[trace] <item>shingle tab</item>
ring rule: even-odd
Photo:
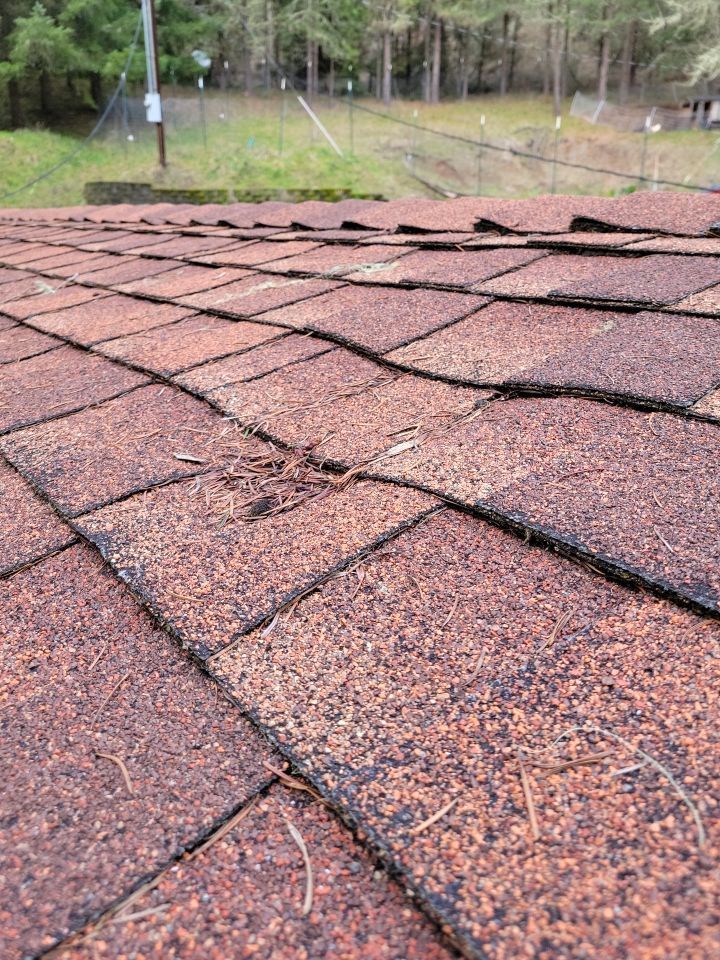
[[[190,309],[168,304],[159,304],[120,295],[111,295],[103,298],[85,302],[76,306],[53,312],[44,313],[30,319],[33,326],[48,333],[52,333],[85,346],[89,346],[100,341],[128,335],[174,322],[192,314]]]
[[[0,576],[37,559],[72,542],[74,538],[73,532],[59,520],[51,508],[34,493],[31,487],[9,466],[0,459]]]
[[[353,467],[404,442],[410,443],[418,433],[447,428],[483,404],[490,395],[487,391],[469,389],[400,374],[340,348],[309,360],[281,369],[258,380],[216,389],[208,395],[218,407],[245,425],[256,426],[291,447],[320,444],[320,456]]]
[[[20,325],[9,326],[5,327],[0,323],[0,365],[24,359],[53,349],[61,345],[61,341]]]
[[[118,960],[154,953],[167,958],[192,958],[200,941],[205,957],[261,956],[281,960],[304,958],[372,958],[378,960],[450,960],[454,953],[442,946],[432,924],[405,898],[395,883],[378,870],[360,846],[327,810],[287,788],[275,786],[232,831],[196,859],[167,871],[156,889],[134,903],[133,913],[149,912],[136,920],[92,931],[91,939],[59,954],[60,960],[111,958]],[[287,824],[291,823],[307,847],[314,878],[312,908],[307,918],[303,916],[304,868],[301,854]]]
[[[477,289],[482,292],[525,297],[547,297],[560,299],[589,300],[664,305],[673,303],[694,292],[709,286],[720,279],[720,260],[709,257],[685,257],[651,254],[640,257],[587,257],[569,254],[554,254],[510,274],[478,285]]]
[[[488,405],[484,413],[450,435],[442,435],[379,465],[379,474],[412,482],[470,505],[475,504],[520,523],[545,531],[560,541],[716,611],[720,609],[720,479],[715,465],[720,455],[720,431],[716,425],[669,414],[623,410],[602,403],[568,398],[522,399]]]
[[[76,546],[0,584],[3,645],[3,839],[0,856],[4,895],[0,909],[3,958],[21,958],[47,949],[201,838],[270,778],[263,762],[272,752],[242,717],[223,700],[217,702],[213,687],[162,632],[153,627],[146,615],[87,548]]]
[[[248,317],[326,292],[340,286],[337,281],[325,279],[307,279],[283,277],[273,277],[261,274],[254,274],[214,290],[178,297],[179,302],[202,309],[207,309],[233,316]]]
[[[95,285],[116,287],[125,283],[165,272],[175,268],[176,264],[173,260],[150,260],[141,257],[121,256],[114,256],[116,264],[102,269],[95,269],[83,276],[84,281]]]
[[[107,356],[125,361],[147,370],[165,375],[171,375],[193,366],[249,348],[283,335],[284,331],[280,327],[243,322],[235,322],[208,315],[195,315],[175,323],[136,334],[104,342],[96,348]]]
[[[228,268],[216,269],[194,265],[180,267],[154,276],[119,284],[118,288],[121,292],[143,296],[172,299],[225,285],[249,275],[249,271]]]
[[[113,568],[181,637],[197,656],[204,657],[232,642],[237,636],[274,613],[275,609],[379,541],[430,510],[437,502],[427,495],[378,483],[362,483],[318,501],[310,502],[282,514],[252,522],[229,523],[222,528],[209,513],[202,497],[191,498],[189,484],[174,484],[104,508],[75,521],[79,529],[96,544]]]
[[[54,311],[107,296],[107,291],[49,281],[43,285],[48,289],[34,290],[32,295],[10,302],[3,303],[0,308],[2,312],[20,320],[27,319],[41,313]],[[4,289],[0,286],[0,296]]]
[[[234,245],[228,249],[192,258],[202,262],[221,265],[240,266],[253,266],[308,252],[320,246],[317,242],[295,240],[282,243],[276,243],[271,241],[249,242]]]
[[[199,366],[173,377],[174,381],[185,388],[202,395],[208,395],[213,390],[260,377],[275,370],[301,361],[333,349],[332,344],[306,335],[291,334],[244,352]]]
[[[97,356],[92,356],[70,347],[60,348],[4,367],[0,379],[0,433],[53,418],[115,396],[146,381],[142,375]]]
[[[268,313],[262,319],[301,329],[317,331],[373,352],[382,353],[463,317],[487,302],[484,298],[432,290],[401,290],[390,288],[371,289],[357,285],[348,285],[327,294]]]
[[[216,659],[213,666],[237,699],[360,829],[384,850],[432,911],[454,931],[470,956],[572,956],[578,943],[589,956],[709,956],[716,937],[713,853],[717,844],[718,733],[719,625],[644,595],[634,593],[474,519],[446,512],[389,544],[348,577],[335,579],[301,603],[274,631],[270,644],[256,632]],[[540,836],[534,842],[518,758],[524,757]],[[700,850],[698,824],[665,775],[674,776],[699,816],[708,843]]]
[[[387,360],[461,381],[511,386],[519,384],[546,387],[562,387],[690,406],[720,379],[720,343],[717,322],[671,314],[643,312],[633,314],[531,303],[497,301],[469,318],[388,355]]]
[[[66,514],[77,514],[154,485],[194,474],[206,468],[213,455],[207,442],[220,434],[226,422],[202,403],[167,387],[153,384],[137,389],[119,398],[51,422],[15,432],[0,441],[0,450]]]
[[[405,249],[380,244],[355,246],[333,244],[323,246],[310,252],[272,261],[263,265],[263,269],[271,272],[313,274],[332,277],[337,277],[363,269],[373,272],[385,264],[405,255]]]
[[[364,274],[349,274],[347,279],[380,281],[384,283],[401,283],[413,285],[434,284],[440,286],[468,287],[545,257],[545,252],[536,250],[495,249],[479,251],[419,251],[411,254],[378,270]]]

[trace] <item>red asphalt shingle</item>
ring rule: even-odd
[[[67,285],[53,281],[43,281],[39,286],[35,284],[32,294],[0,305],[0,311],[19,320],[24,320],[45,312],[51,312],[107,296],[107,291],[72,285]],[[0,289],[0,298],[2,295],[3,285]]]
[[[540,197],[515,202],[473,196],[443,201],[110,206],[0,212],[0,254],[24,268],[0,267],[0,452],[0,551],[0,633],[11,637],[4,702],[6,780],[0,918],[12,960],[41,954],[61,939],[61,956],[162,957],[440,957],[439,929],[470,960],[528,957],[597,960],[705,960],[718,951],[718,639],[720,607],[719,356],[720,198],[656,192],[614,198]],[[304,835],[315,880],[312,912],[301,917],[308,867],[282,813]],[[175,257],[213,261],[228,256],[256,268],[181,264]],[[243,713],[283,755],[264,768],[269,751]],[[418,906],[401,905],[389,874]],[[321,791],[330,807],[308,801],[304,790]],[[225,689],[209,687],[194,659]],[[56,346],[54,334],[85,347]]]
[[[298,364],[283,368],[260,379],[216,389],[209,395],[216,405],[244,425],[258,428],[291,447],[318,445],[318,456],[350,466],[355,466],[405,442],[410,443],[418,432],[446,429],[481,405],[491,395],[486,391],[462,388],[430,380],[414,380],[339,348]]]
[[[202,262],[213,264],[248,267],[279,259],[304,253],[316,248],[320,245],[315,242],[298,240],[281,243],[266,241],[241,243],[215,253],[204,254],[193,258]]]
[[[697,412],[716,419],[720,419],[720,389],[711,392],[694,405],[693,409]]]
[[[157,628],[87,547],[76,546],[0,584],[4,665],[0,698],[10,708],[0,751],[4,789],[1,803],[4,834],[0,862],[4,893],[0,907],[2,957],[13,960],[48,949],[202,837],[270,778],[262,760],[271,759],[271,750],[226,701],[216,702],[213,687]]]
[[[697,293],[692,294],[675,304],[675,309],[691,313],[695,313],[707,315],[713,317],[717,320],[720,313],[720,283]]]
[[[328,334],[339,340],[359,346],[371,352],[382,353],[463,317],[487,302],[485,298],[433,290],[370,289],[362,286],[348,285],[324,295],[270,312],[264,316],[264,320],[300,329]],[[393,323],[388,325],[388,317],[393,317]]]
[[[86,346],[105,340],[136,333],[174,322],[192,314],[190,309],[168,304],[159,304],[120,295],[111,295],[57,311],[40,314],[29,321],[36,328]]]
[[[4,367],[0,379],[0,433],[26,426],[59,416],[101,401],[110,399],[146,381],[144,376],[97,356],[87,354],[68,346],[60,348]]]
[[[188,483],[180,483],[142,494],[77,519],[76,525],[101,551],[110,564],[163,621],[169,624],[198,657],[207,657],[273,613],[280,606],[404,526],[425,514],[438,502],[425,494],[372,483],[360,484],[276,516],[249,522],[221,524],[209,514],[203,497],[191,497]],[[218,568],[224,572],[220,580],[213,574]]]
[[[717,322],[673,314],[642,312],[633,314],[540,304],[497,301],[465,320],[387,355],[389,361],[461,381],[511,386],[517,384],[545,387],[563,387],[690,406],[720,379],[720,345]]]
[[[175,269],[153,276],[119,284],[118,289],[125,293],[151,297],[174,299],[184,295],[196,293],[224,285],[250,275],[248,270],[237,270],[228,268],[216,269],[195,265],[180,266]]]
[[[204,404],[165,386],[153,384],[138,389],[116,399],[45,424],[18,431],[0,440],[0,449],[11,462],[65,514],[76,515],[148,487],[195,474],[211,459],[212,451],[207,442],[220,434],[227,423]],[[94,479],[90,486],[86,480],[90,476]]]
[[[412,253],[376,272],[361,274],[349,274],[348,279],[388,283],[401,283],[419,286],[427,283],[442,286],[453,286],[466,288],[540,259],[547,255],[542,251],[535,250],[496,249],[470,252],[440,250],[430,251],[426,250]]]
[[[199,366],[173,377],[175,382],[193,392],[203,395],[209,395],[213,390],[260,377],[268,373],[333,349],[332,344],[311,337],[291,334],[244,352]]]
[[[718,843],[718,702],[713,689],[720,680],[719,625],[615,584],[474,519],[448,512],[401,536],[359,566],[352,577],[334,579],[298,605],[276,628],[269,643],[256,632],[216,659],[211,667],[272,737],[375,844],[389,853],[424,905],[457,936],[469,956],[575,956],[580,943],[586,956],[710,956],[716,936],[713,860]],[[540,836],[534,842],[518,759],[524,756]],[[692,807],[681,803],[666,773],[678,779]],[[700,848],[695,810],[708,841]],[[574,769],[572,762],[590,756],[596,761]]]
[[[145,331],[129,336],[107,341],[98,346],[98,350],[109,357],[122,360],[149,371],[168,376],[205,362],[256,346],[282,335],[284,331],[280,328],[270,325],[231,321],[208,315],[194,315],[179,322]]]
[[[18,568],[71,543],[75,535],[57,517],[51,508],[38,497],[24,479],[9,466],[0,459],[0,576]]]
[[[196,960],[200,943],[206,960],[261,956],[281,960],[369,958],[376,960],[450,960],[452,953],[442,946],[430,922],[405,898],[395,883],[383,872],[377,871],[365,852],[329,812],[285,787],[275,787],[226,835],[203,854],[166,872],[158,886],[135,903],[134,913],[149,912],[133,922],[113,925],[92,933],[91,939],[59,954],[60,960],[110,959],[121,960],[152,955],[175,960]],[[312,910],[303,917],[303,900],[306,877],[302,856],[288,824],[299,833],[308,850],[313,874]]]
[[[94,269],[81,277],[82,281],[101,286],[110,286],[114,287],[157,274],[172,270],[177,264],[171,260],[150,260],[146,258],[116,255],[111,259],[117,262],[102,269]]]
[[[325,279],[303,279],[295,277],[272,277],[262,274],[256,273],[217,289],[195,294],[178,296],[179,302],[198,308],[240,317],[249,317],[335,289],[340,284],[336,281]]]
[[[567,254],[554,254],[505,276],[480,284],[477,288],[479,292],[525,297],[546,297],[556,299],[589,300],[658,305],[671,304],[718,281],[720,277],[720,261],[710,257],[697,257],[689,258],[667,255],[651,254],[635,258],[612,256],[598,257]]]
[[[670,414],[622,410],[600,402],[562,397],[541,399],[526,398],[487,405],[483,414],[449,434],[441,435],[378,465],[379,475],[416,483],[423,487],[547,533],[563,543],[714,610],[720,610],[720,479],[716,466],[720,453],[720,431],[715,425]]]
[[[3,327],[0,322],[0,365],[24,359],[53,349],[61,345],[61,341],[55,339],[21,325]]]
[[[312,274],[333,277],[337,277],[360,270],[372,273],[397,258],[404,256],[406,251],[400,248],[378,244],[352,247],[347,245],[326,245],[306,253],[274,260],[263,265],[262,269],[270,272]]]

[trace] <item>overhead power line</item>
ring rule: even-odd
[[[72,160],[91,142],[101,129],[112,110],[125,84],[127,75],[137,44],[142,24],[142,14],[139,14],[137,23],[126,62],[117,85],[104,110],[91,131],[72,151],[51,167],[44,171],[21,186],[0,196],[0,201],[4,201],[17,195],[49,177]]]

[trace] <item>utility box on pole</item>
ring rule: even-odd
[[[146,61],[147,91],[144,100],[147,121],[156,125],[159,163],[163,168],[166,164],[164,128],[158,66],[156,24],[154,0],[141,0],[144,34],[144,42]]]

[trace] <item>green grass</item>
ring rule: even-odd
[[[449,191],[472,194],[478,190],[478,158],[476,149],[356,111],[354,117],[354,152],[350,153],[350,129],[347,105],[341,101],[319,100],[316,110],[346,155],[338,158],[295,101],[288,96],[282,155],[279,148],[281,105],[279,98],[248,98],[234,93],[229,101],[211,94],[207,100],[208,134],[205,148],[196,100],[190,96],[183,101],[184,126],[169,125],[167,139],[168,167],[158,168],[153,130],[148,124],[135,142],[127,142],[115,128],[82,150],[77,157],[46,180],[12,198],[0,201],[4,205],[41,206],[83,203],[83,184],[93,180],[133,180],[171,188],[230,188],[241,198],[244,191],[324,188],[391,198],[410,195],[437,196],[407,170],[407,152],[415,154],[414,172],[423,180]],[[490,142],[552,156],[554,140],[550,102],[539,97],[485,97],[434,106],[405,102],[393,103],[392,114],[420,124],[477,139],[482,112],[486,115],[485,138]],[[656,134],[649,138],[645,170],[648,175],[705,182],[720,180],[720,151],[717,132],[689,131]],[[71,152],[78,144],[76,128],[71,135],[35,129],[0,133],[0,195],[12,191]],[[567,117],[563,122],[558,157],[596,166],[639,173],[643,136],[619,132]],[[525,196],[549,190],[551,165],[486,151],[482,164],[482,193],[498,196]],[[632,185],[632,181],[583,172],[558,169],[558,192],[610,194]],[[376,100],[365,101],[372,109],[383,110]],[[229,117],[224,121],[217,117],[225,109]]]

